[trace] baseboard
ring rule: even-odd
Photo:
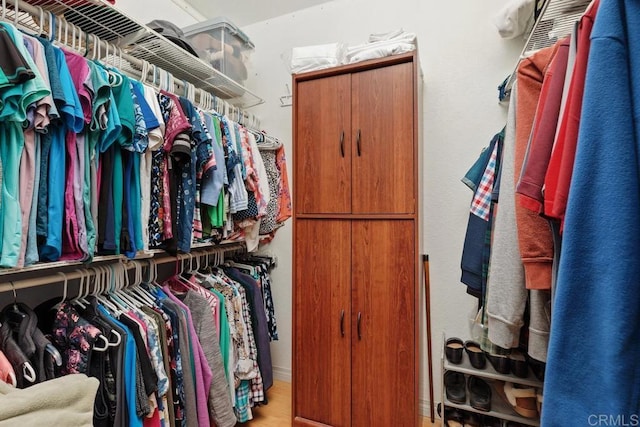
[[[273,366],[273,375],[274,379],[281,381],[288,382],[290,383],[292,380],[292,373],[290,368],[285,368],[281,367]]]
[[[426,418],[430,417],[430,410],[431,406],[429,401],[424,399],[419,399],[419,410],[422,416]],[[439,417],[436,411],[435,413],[435,418],[438,419]]]

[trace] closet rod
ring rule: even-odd
[[[189,90],[189,84],[194,90],[194,101],[200,104],[201,108],[214,109],[213,105],[223,106],[224,110],[218,112],[231,118],[241,124],[255,127],[259,127],[259,121],[256,115],[248,112],[202,89],[197,89],[193,83],[187,82],[174,78],[171,73],[146,61],[124,52],[117,45],[101,39],[93,34],[87,33],[77,26],[68,22],[62,17],[58,17],[61,26],[64,26],[64,36],[65,40],[75,35],[74,46],[83,46],[89,52],[89,44],[98,44],[98,51],[106,53],[106,58],[112,55],[111,65],[118,68],[118,62],[127,61],[132,66],[120,70],[129,76],[142,82],[155,82],[157,71],[172,76],[173,88],[172,92],[185,95]],[[51,22],[51,14],[44,9],[19,0],[2,0],[3,11],[2,16],[6,22],[19,25],[18,18],[20,12],[28,13],[34,22],[38,22],[39,30],[44,30],[45,22],[49,22],[49,29],[53,28]],[[12,17],[7,16],[7,4],[13,6]],[[58,32],[62,34],[63,29],[59,27]],[[34,30],[23,25],[27,30]]]
[[[143,268],[147,267],[146,263],[158,265],[181,262],[185,260],[195,259],[205,257],[208,255],[231,252],[244,251],[246,247],[243,242],[222,247],[211,247],[188,254],[179,254],[176,256],[169,256],[158,258],[151,258],[140,260],[120,260],[119,263],[122,264],[127,271],[131,270],[139,266]],[[9,292],[15,290],[31,288],[58,283],[63,283],[65,279],[69,282],[86,276],[91,266],[86,266],[75,270],[61,274],[56,273],[27,279],[23,279],[12,281],[6,281],[0,284],[0,293]],[[113,265],[117,263],[106,264]]]

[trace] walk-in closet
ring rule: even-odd
[[[0,427],[324,427],[567,427],[640,425],[640,282],[640,156],[640,4],[635,0],[463,0],[446,2],[361,0],[0,0]]]

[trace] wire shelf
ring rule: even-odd
[[[175,44],[157,32],[131,18],[104,0],[3,0],[2,18],[34,33],[41,33],[45,22],[51,13],[78,27],[87,35],[92,35],[119,47],[123,51],[112,53],[118,55],[124,71],[142,73],[141,63],[145,61],[171,73],[176,80],[188,82],[198,88],[213,94],[238,107],[247,108],[263,103],[262,99],[241,85],[212,67],[211,65]],[[63,39],[73,39],[72,30],[65,28]],[[57,34],[63,31],[58,27]],[[15,11],[16,7],[18,11],[17,17]]]
[[[514,70],[507,80],[504,88],[505,96],[502,101],[507,100],[516,77],[517,66],[521,60],[529,56],[539,50],[550,46],[571,33],[576,23],[580,19],[591,2],[591,0],[547,0],[544,4],[540,13],[525,44]]]

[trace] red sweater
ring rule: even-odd
[[[537,108],[533,133],[530,141],[520,179],[516,192],[521,195],[520,202],[522,206],[539,214],[543,212],[543,186],[555,137],[559,117],[569,53],[569,37],[560,43],[556,54],[545,76],[540,97]]]
[[[590,36],[596,14],[599,4],[599,0],[594,0],[581,19],[578,30],[578,39],[575,64],[570,84],[568,97],[557,138],[551,157],[545,178],[544,211],[546,216],[557,219],[563,222],[566,208],[577,143],[585,79],[590,46]]]

